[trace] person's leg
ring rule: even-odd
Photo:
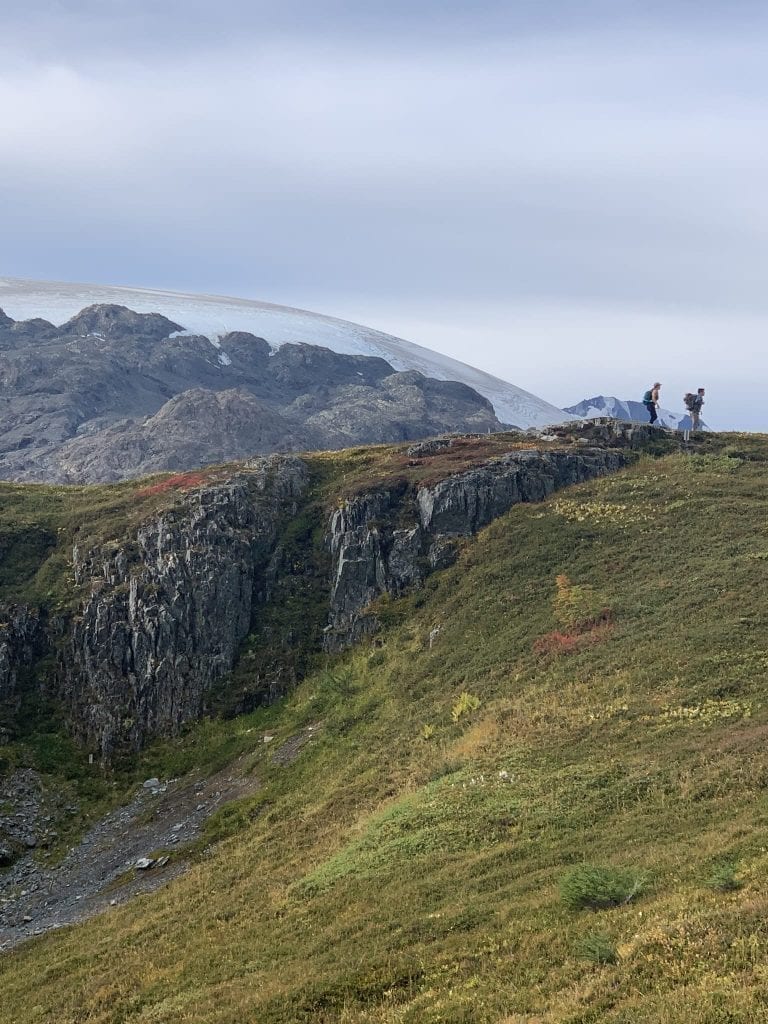
[[[691,411],[692,431],[698,431],[700,428],[700,415],[698,411]]]
[[[656,407],[655,403],[649,403],[650,421],[651,424],[655,423],[658,417],[657,416]]]

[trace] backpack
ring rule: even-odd
[[[650,389],[644,393],[642,403],[647,405],[652,403],[653,399],[652,398],[652,390]]]
[[[697,405],[696,400],[697,396],[692,393],[686,393],[683,398],[686,409],[690,412],[697,410]]]

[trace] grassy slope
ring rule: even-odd
[[[65,933],[51,934],[0,960],[0,1020],[148,1024],[322,1021],[449,1022],[661,1021],[667,1024],[768,1021],[768,900],[763,882],[768,863],[768,708],[765,704],[768,543],[765,510],[768,463],[672,455],[560,495],[542,506],[519,506],[468,546],[460,563],[413,598],[391,604],[383,648],[361,650],[306,681],[286,703],[229,723],[207,723],[182,741],[147,753],[141,769],[179,770],[219,754],[243,751],[264,783],[257,797],[223,813],[211,830],[222,841],[171,887]],[[613,609],[613,627],[570,655],[536,655],[533,642],[556,628],[552,599],[558,572],[593,588],[600,604]],[[642,899],[600,913],[568,911],[558,899],[558,882],[570,867],[581,862],[637,867],[650,876]],[[321,735],[288,767],[273,765],[270,755],[280,740],[319,720]],[[618,946],[618,964],[598,966],[576,955],[581,939],[603,932]],[[735,861],[742,888],[722,894],[705,883],[722,860]],[[450,712],[463,690],[482,702],[454,723]],[[752,456],[768,460],[768,438],[752,441]]]

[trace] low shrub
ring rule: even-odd
[[[576,653],[601,642],[610,634],[612,623],[608,617],[603,622],[584,632],[572,632],[556,630],[537,638],[533,644],[533,650],[535,654],[543,656],[548,655],[566,655]]]
[[[355,674],[351,667],[347,666],[342,666],[333,671],[329,669],[325,670],[320,677],[320,685],[324,694],[332,694],[338,697],[348,697],[354,692],[355,686]]]
[[[571,910],[587,909],[598,910],[629,903],[641,893],[645,886],[645,880],[642,874],[630,869],[581,865],[568,873],[560,882],[560,899]]]
[[[537,638],[534,642],[533,647],[534,653],[539,655],[554,654],[558,655],[574,653],[583,646],[583,636],[556,630]]]
[[[557,629],[536,639],[533,645],[534,653],[538,655],[565,655],[575,653],[605,639],[612,626],[613,614],[591,586],[575,586],[565,574],[556,576],[556,591],[553,601],[554,616],[559,625]]]
[[[716,474],[720,472],[733,473],[737,472],[744,460],[740,457],[733,455],[726,455],[704,454],[691,456],[688,464],[691,470],[695,472],[704,472]]]
[[[741,888],[743,884],[736,876],[736,865],[732,862],[723,862],[715,866],[706,883],[708,887],[722,892],[735,891]]]
[[[590,585],[576,585],[571,582],[567,575],[561,574],[556,577],[556,591],[553,601],[554,615],[561,628],[570,632],[584,632],[600,624],[610,620],[612,614],[599,594]]]
[[[453,706],[451,712],[451,716],[454,723],[458,722],[462,716],[472,711],[477,710],[480,706],[480,699],[474,695],[464,691]]]
[[[135,497],[140,498],[160,494],[173,490],[185,491],[202,485],[208,482],[209,474],[200,471],[196,472],[189,472],[173,475],[155,484],[146,486],[137,490]]]
[[[611,937],[603,933],[589,933],[580,940],[577,949],[577,953],[580,958],[601,965],[617,964],[619,958],[616,945]]]

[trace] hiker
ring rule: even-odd
[[[684,404],[690,415],[691,421],[691,429],[695,431],[700,430],[700,413],[704,402],[705,388],[699,388],[696,394],[688,393],[684,396]]]
[[[657,382],[649,389],[645,393],[643,397],[643,403],[648,411],[651,425],[657,421],[657,408],[659,401],[659,396],[661,384]]]

